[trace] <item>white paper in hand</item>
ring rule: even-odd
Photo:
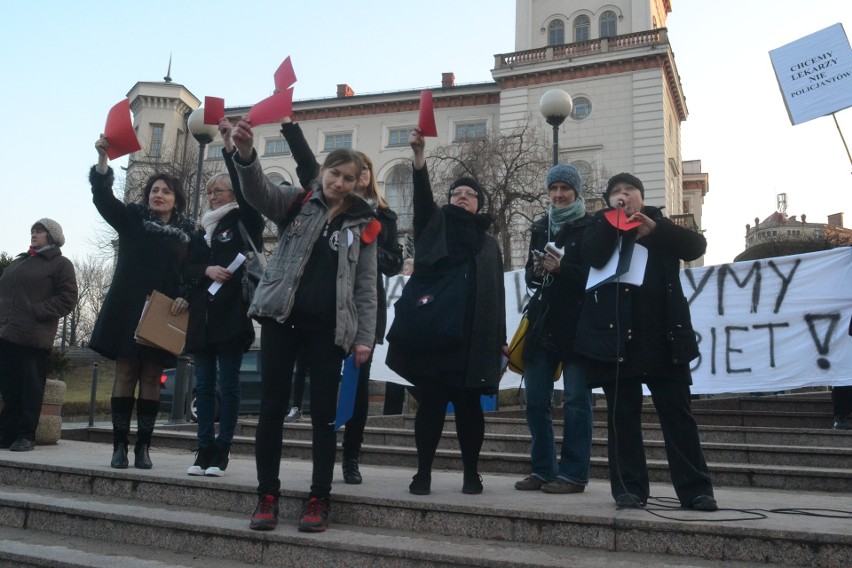
[[[245,262],[246,258],[243,254],[237,253],[235,259],[231,262],[227,268],[232,274]],[[207,290],[211,295],[215,295],[221,287],[222,283],[214,281]]]

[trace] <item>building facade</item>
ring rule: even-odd
[[[453,72],[444,73],[433,95],[439,145],[457,144],[495,130],[508,131],[531,119],[546,138],[552,136],[539,109],[539,99],[547,91],[558,87],[573,97],[574,111],[559,129],[559,161],[575,164],[592,184],[584,190],[587,196],[598,197],[608,176],[627,170],[643,180],[647,204],[664,207],[669,216],[699,231],[703,198],[709,187],[698,162],[697,178],[703,176],[703,187],[695,191],[696,172],[687,172],[681,157],[681,125],[689,113],[665,26],[671,0],[517,0],[514,52],[495,55],[491,82],[457,86]],[[334,98],[294,101],[292,119],[298,122],[321,163],[325,153],[345,145],[369,154],[375,167],[377,181],[397,215],[403,240],[411,230],[411,193],[409,131],[417,124],[420,90],[406,90],[377,94],[357,94],[350,85],[338,85]],[[138,83],[128,94],[142,151],[131,157],[128,180],[144,157],[171,147],[177,157],[195,145],[186,128],[187,112],[199,106],[199,100],[182,85],[167,83]],[[295,163],[276,123],[255,127],[256,148],[265,172],[274,179],[296,183]],[[525,261],[527,238],[519,236],[511,247],[512,265],[519,266]],[[207,147],[206,161],[212,169],[220,159],[221,142],[215,141]],[[226,116],[234,121],[248,112],[247,107],[226,108]]]

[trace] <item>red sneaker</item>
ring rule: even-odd
[[[276,494],[264,494],[259,496],[258,504],[251,518],[250,528],[254,530],[271,530],[277,527],[279,511],[279,496]]]
[[[330,503],[328,498],[310,498],[302,511],[299,523],[298,530],[302,532],[322,532],[326,530],[328,526],[328,519],[330,511]]]

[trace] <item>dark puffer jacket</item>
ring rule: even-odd
[[[689,362],[700,354],[691,322],[689,307],[680,283],[680,260],[691,261],[705,253],[706,241],[702,234],[679,227],[663,216],[660,208],[646,207],[641,211],[656,222],[656,229],[649,235],[635,242],[649,250],[643,284],[639,286],[612,283],[606,284],[587,294],[581,315],[575,349],[590,361],[592,371],[590,387],[614,380],[617,361],[619,379],[643,381],[647,377],[680,381],[691,384]],[[600,268],[605,265],[616,245],[618,232],[605,218],[602,210],[596,214],[592,224],[586,229],[582,250],[584,259],[591,267]],[[637,229],[625,233],[624,242],[636,239]]]
[[[40,250],[37,254],[23,253],[4,269],[0,278],[0,338],[17,345],[46,350],[53,346],[59,319],[69,314],[76,304],[78,296],[77,284],[73,264],[61,254],[61,250],[56,246]]]

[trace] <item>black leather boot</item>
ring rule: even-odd
[[[111,462],[111,468],[125,469],[129,466],[128,459],[128,439],[131,417],[134,404],[134,397],[112,397],[111,402],[111,406],[113,429],[114,451]]]
[[[140,469],[151,469],[153,465],[149,454],[149,450],[159,408],[159,400],[137,399],[137,437],[134,449],[135,460],[134,467]]]

